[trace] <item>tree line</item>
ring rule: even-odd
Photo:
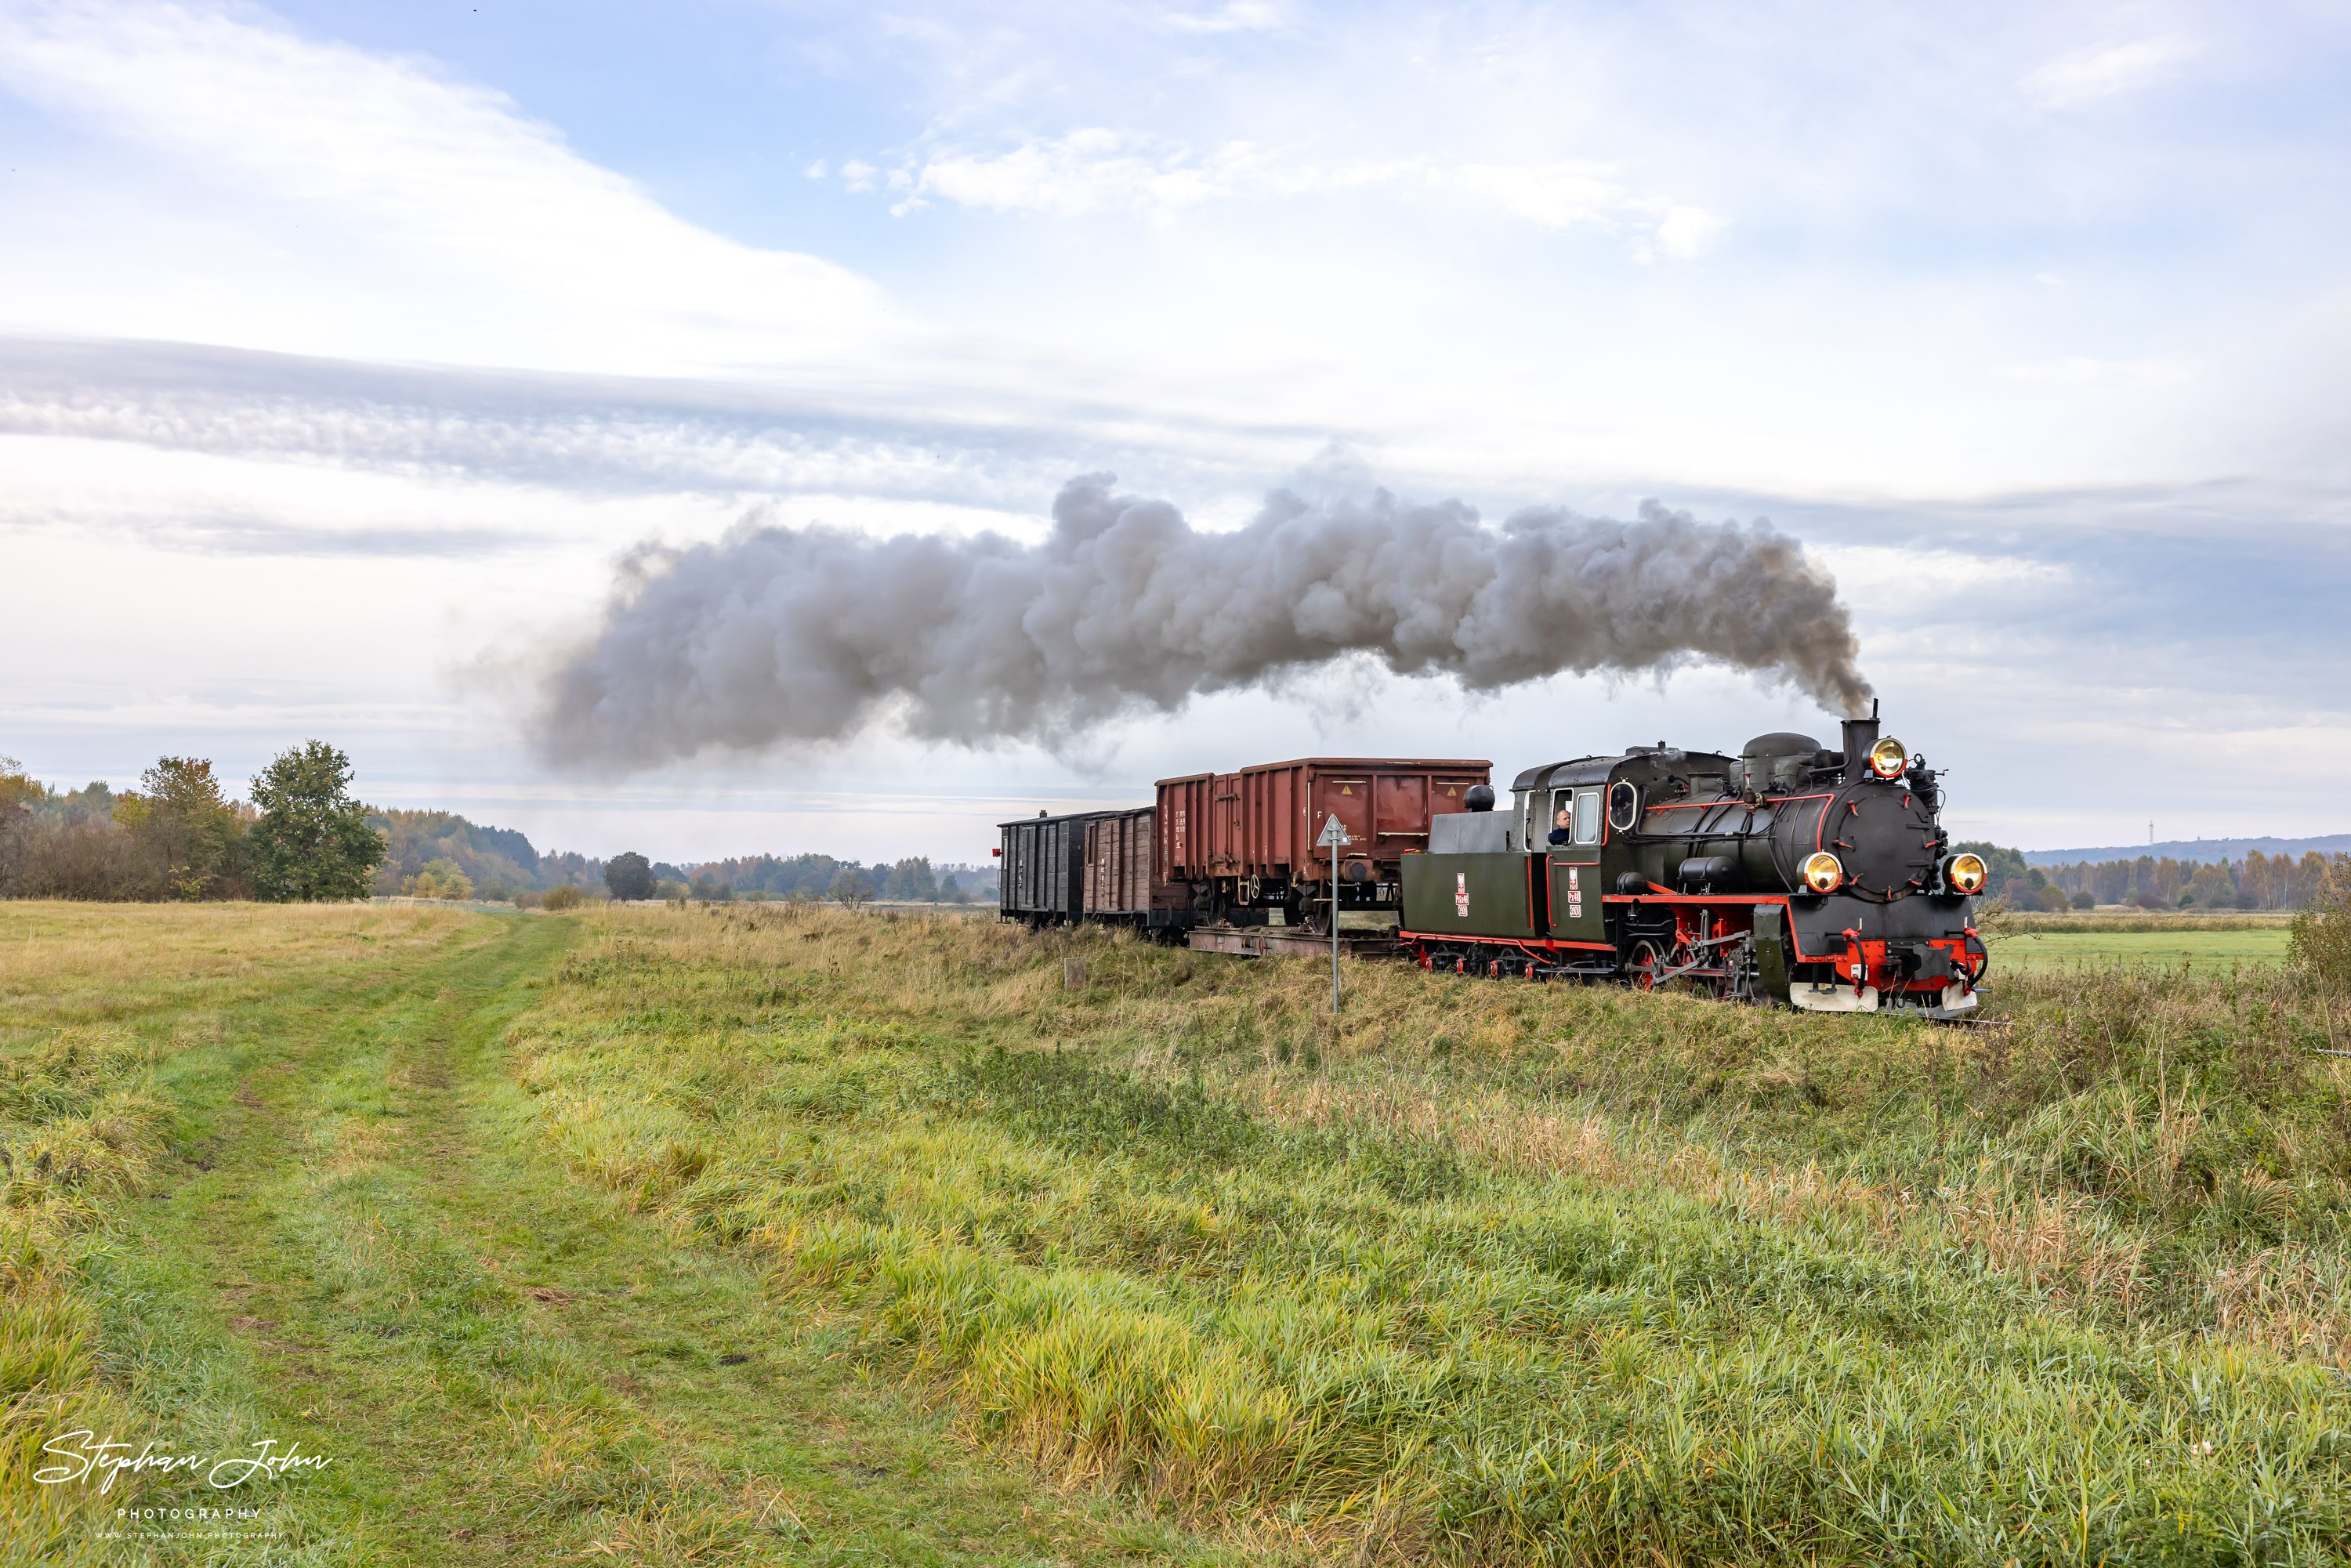
[[[631,852],[606,860],[572,852],[540,853],[522,831],[475,823],[457,812],[367,807],[350,797],[352,768],[343,752],[313,740],[277,758],[255,779],[249,801],[228,799],[207,759],[166,756],[147,770],[134,790],[117,791],[102,781],[68,791],[42,784],[13,759],[0,757],[0,896],[97,900],[355,898],[376,894],[535,904],[617,897],[714,901],[766,899],[967,903],[996,897],[994,867],[935,866],[923,855],[868,863],[820,854],[758,855],[681,866]]]
[[[383,859],[384,844],[347,789],[353,772],[344,753],[326,743],[310,740],[278,756],[252,780],[249,801],[229,800],[206,759],[164,756],[143,773],[137,789],[116,792],[100,781],[71,792],[57,792],[32,779],[14,758],[0,758],[0,895],[103,900],[256,899],[268,901],[341,900],[365,896]]]
[[[2326,898],[2331,878],[2351,878],[2351,855],[2306,852],[2299,857],[2252,851],[2241,861],[2195,862],[2152,856],[2043,868],[2029,865],[2016,850],[1979,842],[1958,845],[1984,858],[1989,871],[1986,895],[2005,899],[2012,908],[2048,910],[2121,905],[2154,910],[2178,909],[2299,911],[2314,907]]]

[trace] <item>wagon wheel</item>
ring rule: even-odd
[[[1655,943],[1645,939],[1635,944],[1629,967],[1633,988],[1639,991],[1647,992],[1656,989],[1658,976],[1667,967],[1663,953]]]

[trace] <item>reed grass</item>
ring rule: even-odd
[[[2342,1006],[2282,971],[2210,976],[2155,967],[2009,977],[1981,1030],[1733,1009],[1693,998],[1442,978],[1393,965],[1348,965],[1346,1010],[1329,1016],[1326,967],[1193,956],[1096,932],[1040,936],[966,922],[790,910],[610,911],[508,1042],[541,1146],[643,1210],[768,1260],[776,1285],[853,1324],[859,1354],[934,1390],[974,1437],[1071,1483],[1119,1487],[1265,1546],[1316,1557],[1487,1562],[2298,1562],[2345,1551],[2351,1312],[2343,1247],[2351,1123]],[[1085,957],[1083,988],[1062,988],[1069,956]]]

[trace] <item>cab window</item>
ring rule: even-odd
[[[1596,844],[1600,841],[1602,797],[1599,791],[1588,789],[1578,792],[1575,804],[1574,824],[1576,842],[1581,845]]]

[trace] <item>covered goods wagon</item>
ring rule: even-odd
[[[999,913],[1006,918],[1019,918],[1036,924],[1068,922],[1080,918],[1084,908],[1086,828],[1104,813],[1092,812],[1050,816],[1040,810],[1037,817],[1000,823]]]
[[[999,915],[1036,925],[1085,921],[1175,926],[1189,923],[1190,900],[1186,889],[1170,889],[1155,876],[1155,810],[1151,806],[1017,820],[999,824],[1001,865]]]

